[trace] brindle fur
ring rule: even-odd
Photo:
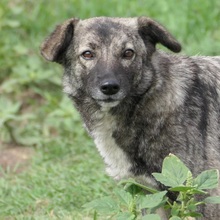
[[[170,153],[177,155],[191,169],[195,175],[204,170],[214,168],[220,169],[220,57],[204,57],[200,56],[190,57],[162,52],[156,49],[156,44],[160,43],[172,51],[177,52],[181,51],[181,46],[164,27],[147,17],[131,18],[112,18],[101,17],[82,20],[73,18],[56,27],[55,31],[46,39],[41,48],[41,53],[47,60],[57,62],[63,65],[65,71],[63,81],[64,90],[73,101],[81,115],[87,129],[94,141],[107,166],[107,172],[116,179],[131,177],[148,184],[160,187],[152,177],[151,172],[160,172],[163,159]],[[205,206],[201,210],[207,220],[220,220],[220,206]],[[106,83],[112,82],[116,83],[120,90],[116,93],[104,94],[100,88]],[[135,55],[127,59],[122,55],[126,49],[132,49]],[[90,59],[86,59],[81,56],[84,51],[92,51],[95,56]],[[220,196],[220,188],[210,193]]]

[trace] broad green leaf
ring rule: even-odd
[[[121,212],[116,215],[116,220],[134,220],[135,219],[135,215],[131,213],[127,212],[122,212],[124,213]]]
[[[12,28],[16,28],[20,26],[20,22],[17,20],[7,20],[5,21],[5,25],[6,25]]]
[[[28,48],[22,44],[18,44],[13,48],[16,53],[20,55],[24,55],[28,54]]]
[[[155,177],[156,180],[160,182],[166,186],[176,187],[181,185],[186,181],[190,171],[189,170],[179,158],[174,155],[170,154],[169,156],[164,159],[162,169],[162,173],[155,173],[151,174]]]
[[[174,216],[169,219],[170,220],[181,220],[181,218],[176,216]]]
[[[114,191],[114,192],[118,197],[122,203],[128,206],[132,203],[133,199],[132,195],[128,192],[124,191],[126,190],[121,189],[117,189],[115,190]]]
[[[124,190],[129,193],[133,196],[137,195],[138,194],[144,194],[143,191],[143,189],[136,185],[132,183],[128,183],[124,186]]]
[[[169,191],[178,192],[186,192],[186,191],[195,189],[195,187],[182,186],[179,186],[175,187],[169,188]]]
[[[185,214],[185,216],[186,218],[184,218],[184,220],[190,219],[186,217],[195,217],[196,218],[196,217],[203,217],[203,215],[197,212],[189,212],[189,213]],[[190,218],[191,220],[192,218]],[[193,218],[193,219],[195,219]]]
[[[214,169],[212,170],[208,170],[203,172],[197,176],[194,180],[194,184],[197,188],[201,190],[206,189],[210,189],[217,188],[218,186],[219,173],[218,170]]]
[[[195,212],[197,208],[196,204],[193,203],[187,206],[188,211],[189,210]]]
[[[204,194],[202,195],[207,194],[209,194],[207,192],[199,189],[194,188],[193,190],[192,188],[192,193],[195,194]]]
[[[83,207],[84,208],[91,210],[97,210],[97,212],[99,212],[103,214],[117,213],[119,211],[119,207],[117,203],[110,197],[102,197],[104,198],[97,199],[85,204]]]
[[[178,203],[174,201],[171,209],[171,215],[174,216],[178,216],[178,215],[180,211],[180,207]]]
[[[217,196],[213,197],[207,197],[206,200],[205,198],[203,202],[211,204],[220,204],[220,196]]]
[[[137,182],[133,179],[129,179],[127,180],[123,180],[119,182],[119,185],[124,184],[133,184],[151,193],[155,193],[159,191],[157,190],[152,188],[141,184]]]
[[[141,195],[138,200],[138,202],[140,209],[148,208],[151,209],[159,206],[164,200],[164,196],[166,195],[167,191],[161,191],[163,192],[159,192],[154,194],[144,195],[146,196],[142,195]]]
[[[143,216],[141,220],[161,220],[160,216],[156,214],[150,214],[146,215],[144,217]]]
[[[172,179],[166,176],[161,173],[152,173],[152,174],[156,180],[166,186],[171,186],[175,187],[176,185],[176,181],[175,181]]]

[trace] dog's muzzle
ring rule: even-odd
[[[120,103],[120,102],[124,97],[121,87],[120,83],[117,80],[113,79],[109,79],[107,80],[103,80],[100,84],[98,88],[99,92],[97,93],[96,93],[95,97],[93,96],[99,104],[100,106],[109,108],[114,107]]]

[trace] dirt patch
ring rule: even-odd
[[[7,145],[7,146],[1,149],[0,150],[0,168],[1,166],[0,173],[0,177],[2,177],[3,176],[5,172],[9,172],[13,174],[17,174],[20,173],[28,168],[29,165],[32,157],[34,153],[34,150],[31,148],[19,146],[9,145]]]

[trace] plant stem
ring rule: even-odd
[[[18,143],[15,137],[12,126],[9,124],[9,121],[6,121],[4,124],[9,134],[11,140],[13,144],[18,144]]]

